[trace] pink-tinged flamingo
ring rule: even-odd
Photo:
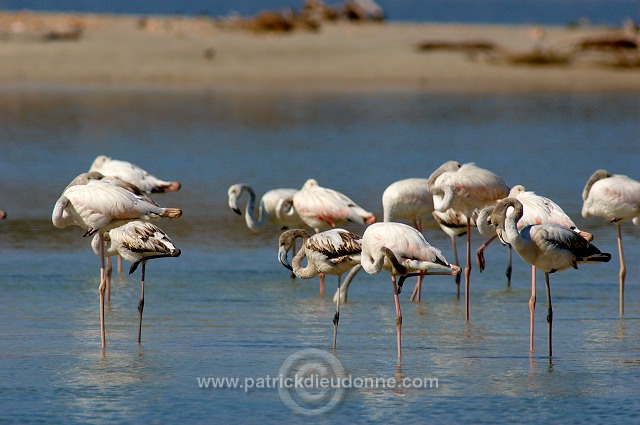
[[[409,178],[394,182],[387,187],[383,193],[382,198],[382,202],[384,218],[383,222],[396,222],[400,220],[409,220],[418,231],[422,232],[423,228],[423,224],[434,220],[431,214],[433,211],[433,197],[427,188],[428,179],[424,178]],[[420,301],[421,288],[423,276],[419,276],[413,294],[418,294],[416,300]],[[411,301],[416,297],[412,294]]]
[[[302,187],[293,197],[294,208],[303,221],[317,233],[324,229],[332,228],[343,224],[349,222],[360,224],[370,224],[376,221],[375,216],[370,212],[365,210],[348,197],[342,193],[332,189],[320,186],[315,179],[308,179]],[[319,275],[320,281],[320,294],[324,295],[324,277],[322,273]]]
[[[550,199],[526,190],[523,185],[516,185],[511,189],[509,198],[515,198],[523,204],[523,215],[517,222],[517,231],[529,226],[543,224],[555,224],[569,229],[589,242],[593,239],[592,235],[579,229],[573,221],[560,206]],[[476,251],[479,268],[483,270],[485,266],[483,251],[493,239],[497,237],[499,231],[491,221],[491,215],[495,206],[487,206],[480,211],[477,221],[479,230],[484,236],[493,235],[491,239]],[[536,266],[531,264],[531,296],[529,301],[530,313],[530,352],[534,351],[534,322],[536,302]],[[509,262],[507,275],[510,279],[512,246],[508,244],[509,252]],[[511,212],[512,208],[508,208],[507,215]]]
[[[370,225],[363,234],[362,245],[361,263],[364,270],[370,274],[377,274],[383,269],[391,274],[396,312],[397,345],[398,361],[402,361],[401,336],[402,317],[399,296],[403,282],[408,276],[427,275],[455,275],[460,273],[460,268],[454,265],[449,264],[440,251],[429,244],[421,233],[417,229],[402,223],[384,222]],[[400,276],[400,280],[396,281],[396,276]]]
[[[338,292],[340,288],[340,282],[342,274],[360,263],[361,247],[361,236],[343,229],[335,228],[315,234],[311,237],[305,230],[297,229],[285,231],[280,236],[279,241],[278,260],[298,277],[302,279],[312,278],[321,273],[338,275]],[[336,299],[336,312],[333,320],[334,326],[333,348],[336,348],[337,333],[339,318],[340,297]],[[294,256],[290,265],[287,259],[288,252],[295,249],[295,242],[296,238],[302,238],[302,245],[299,251]],[[302,264],[305,257],[307,258],[307,266]]]
[[[104,243],[102,239],[102,234],[129,221],[140,219],[150,219],[163,217],[176,218],[182,216],[182,210],[175,208],[161,208],[122,188],[111,183],[99,180],[93,180],[84,185],[75,185],[67,187],[55,204],[52,214],[52,221],[55,227],[62,228],[73,225],[86,229],[85,236],[98,233],[103,254]],[[101,270],[99,291],[100,297],[100,313],[102,348],[106,347],[104,324],[104,293],[106,289],[104,255],[101,255]]]
[[[245,208],[244,215],[246,224],[249,229],[256,232],[263,230],[268,225],[282,229],[301,227],[304,223],[295,210],[293,206],[293,196],[299,190],[287,188],[280,188],[267,191],[261,198],[259,203],[257,220],[255,217],[255,210],[256,194],[252,187],[243,183],[238,183],[229,187],[228,192],[228,202],[231,209],[238,214],[243,215],[238,203],[244,192],[250,196]]]
[[[160,193],[178,191],[181,187],[181,183],[161,180],[140,167],[127,161],[113,159],[103,155],[96,157],[89,170],[99,172],[106,176],[110,176],[117,177],[136,186],[146,193]]]
[[[4,210],[0,210],[0,218],[1,220],[6,219],[7,215],[7,214]]]
[[[491,171],[478,167],[474,163],[460,164],[454,161],[448,161],[435,170],[429,178],[429,191],[433,194],[434,210],[443,212],[450,208],[458,210],[467,216],[467,242],[466,251],[467,255],[465,271],[465,312],[466,320],[469,321],[469,291],[471,267],[471,218],[474,210],[485,206],[507,196],[510,189],[502,179]]]
[[[574,231],[566,227],[555,224],[536,224],[527,226],[519,230],[517,224],[524,214],[523,204],[517,198],[507,198],[496,203],[490,219],[497,231],[498,236],[503,242],[511,245],[524,261],[545,272],[546,289],[548,304],[548,315],[547,313],[549,356],[552,357],[552,328],[553,314],[550,290],[549,274],[568,269],[572,267],[578,269],[578,264],[585,263],[608,262],[612,256],[608,253],[602,253],[598,248]],[[510,212],[508,211],[510,207],[514,209]]]
[[[586,183],[582,193],[583,204],[581,213],[584,218],[595,217],[601,217],[616,224],[620,266],[619,277],[619,303],[620,315],[624,316],[624,289],[626,273],[621,227],[620,222],[627,220],[634,220],[634,224],[639,225],[640,207],[640,182],[625,175],[611,174],[604,170],[596,170]]]
[[[144,301],[145,270],[147,260],[166,257],[177,257],[182,253],[172,242],[165,232],[157,226],[149,222],[135,220],[112,229],[102,235],[108,245],[107,249],[103,251],[105,256],[119,255],[131,263],[129,274],[133,273],[141,262],[141,293],[138,305],[139,318],[138,335],[138,343],[141,343],[141,330]],[[92,240],[92,249],[96,255],[100,255],[101,250],[100,246],[101,238],[98,233]]]

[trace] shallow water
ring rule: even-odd
[[[636,95],[579,95],[557,94],[475,96],[398,93],[374,94],[329,94],[226,92],[189,93],[177,92],[5,92],[0,99],[0,192],[8,218],[0,223],[0,422],[130,423],[221,422],[305,422],[312,407],[309,396],[293,405],[274,388],[256,388],[259,378],[278,377],[288,356],[313,347],[335,355],[350,378],[437,379],[437,388],[346,388],[335,406],[313,419],[322,422],[436,420],[443,423],[637,421],[640,368],[640,265],[640,230],[626,222],[623,228],[628,271],[624,319],[618,313],[618,258],[614,226],[601,220],[580,218],[582,186],[597,167],[635,177],[640,163],[640,97]],[[252,184],[259,194],[276,187],[299,187],[311,177],[346,194],[381,217],[380,194],[389,183],[405,177],[426,177],[444,160],[472,161],[501,175],[511,185],[519,184],[557,201],[581,228],[594,233],[597,247],[614,255],[611,262],[558,273],[551,278],[554,307],[554,357],[546,357],[546,303],[543,276],[539,273],[535,355],[528,355],[529,267],[515,255],[512,289],[505,286],[506,249],[494,243],[487,253],[487,271],[472,270],[471,323],[464,323],[464,300],[456,298],[453,278],[432,276],[427,282],[421,303],[409,303],[410,281],[401,295],[403,319],[403,362],[397,365],[392,289],[388,275],[358,275],[342,308],[337,351],[331,350],[334,277],[327,278],[327,295],[319,297],[317,280],[292,281],[276,259],[277,229],[253,235],[227,206],[227,187],[241,181]],[[98,311],[98,261],[78,228],[54,229],[50,221],[51,208],[66,184],[100,154],[130,160],[157,175],[182,182],[182,191],[156,197],[163,205],[182,207],[184,217],[161,224],[184,253],[180,257],[149,262],[142,345],[136,344],[139,273],[117,277],[107,311],[107,349],[100,350]],[[199,388],[198,378],[239,378],[241,384],[254,382],[254,388]],[[452,260],[451,246],[444,233],[429,228],[426,238]],[[484,241],[474,232],[474,248]]]

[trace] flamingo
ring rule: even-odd
[[[283,188],[274,189],[266,192],[260,199],[257,222],[254,218],[256,195],[252,187],[243,183],[238,183],[229,187],[228,192],[228,197],[229,207],[238,214],[243,215],[238,205],[238,201],[244,192],[249,193],[249,200],[245,208],[245,219],[247,227],[251,230],[256,232],[262,230],[267,223],[279,226],[281,228],[289,228],[298,227],[305,224],[299,216],[293,207],[293,196],[298,191],[297,189]]]
[[[564,211],[561,207],[549,198],[538,195],[531,191],[527,191],[523,185],[516,185],[511,189],[509,197],[514,198],[521,202],[523,206],[523,215],[517,222],[517,230],[520,231],[527,226],[543,224],[555,224],[569,229],[582,237],[589,242],[593,240],[593,236],[589,233],[579,229],[573,221]],[[489,206],[482,209],[478,215],[478,230],[484,235],[493,234],[493,237],[476,251],[479,268],[483,270],[485,266],[483,251],[494,238],[498,237],[499,230],[491,224],[491,215],[495,206]],[[534,351],[534,322],[536,302],[536,266],[531,264],[531,296],[529,301],[530,315],[530,352]],[[509,252],[509,262],[507,275],[510,279],[512,246],[508,244]]]
[[[113,159],[104,155],[96,157],[91,166],[89,171],[97,171],[106,176],[112,176],[117,177],[136,186],[146,193],[160,193],[178,191],[181,187],[180,183],[161,180],[140,167],[127,161]]]
[[[626,271],[620,222],[627,220],[633,220],[634,224],[640,227],[640,182],[624,175],[611,174],[602,169],[595,171],[586,183],[582,193],[583,204],[581,213],[584,218],[595,217],[601,217],[616,224],[620,266],[619,277],[619,302],[620,316],[624,315],[624,290]]]
[[[280,235],[278,257],[279,261],[288,269],[294,272],[296,276],[302,279],[312,278],[321,273],[338,275],[338,292],[340,288],[340,282],[342,274],[360,263],[361,245],[361,236],[340,228],[335,228],[310,236],[305,230],[299,229],[287,230]],[[337,331],[339,319],[340,296],[336,302],[336,311],[333,321],[334,325],[333,348],[336,348]],[[291,266],[287,259],[287,253],[294,248],[296,238],[303,238],[302,248],[294,255]],[[303,268],[302,263],[306,256],[308,264]]]
[[[518,230],[531,224],[537,224],[554,223],[569,228],[582,236],[588,241],[593,241],[593,235],[578,228],[574,222],[557,203],[546,197],[541,196],[532,191],[527,191],[523,185],[517,185],[511,188],[508,197],[515,198],[522,202],[524,206],[524,215],[518,222]],[[497,236],[496,229],[490,224],[490,215],[493,209],[493,205],[490,205],[480,210],[478,214],[477,224],[479,232],[485,236],[490,236],[490,239],[476,250],[476,257],[479,269],[483,271],[485,267],[484,250],[494,241]],[[508,265],[506,273],[508,281],[508,286],[511,286],[511,274],[512,264],[511,247],[509,247],[509,256]]]
[[[608,253],[604,253],[573,230],[557,224],[533,224],[518,230],[517,224],[524,214],[523,204],[517,198],[506,198],[496,204],[490,217],[491,221],[496,227],[498,236],[503,242],[511,245],[524,261],[545,272],[546,291],[548,304],[548,312],[547,316],[549,357],[552,357],[552,328],[553,314],[550,290],[549,274],[566,270],[572,267],[578,269],[578,264],[596,262],[608,262],[612,256]],[[510,207],[514,208],[511,212],[507,211]]]
[[[0,210],[0,220],[2,220],[6,218],[7,217],[7,213],[3,210]]]
[[[428,182],[429,190],[433,195],[435,210],[443,212],[450,208],[458,210],[467,216],[467,242],[466,251],[467,255],[465,271],[465,310],[466,320],[469,321],[469,291],[471,267],[471,217],[474,210],[485,206],[507,196],[510,189],[502,179],[491,171],[478,167],[473,163],[460,164],[454,161],[448,161],[435,170],[431,175]]]
[[[396,312],[397,347],[398,361],[402,359],[401,338],[402,317],[399,296],[403,282],[408,276],[427,275],[455,275],[460,273],[460,268],[454,265],[449,264],[440,251],[429,244],[421,232],[410,226],[402,223],[384,222],[370,225],[365,231],[362,238],[362,246],[361,263],[364,270],[370,274],[377,274],[383,269],[391,274]],[[400,280],[396,281],[396,276],[400,276]]]
[[[103,248],[102,233],[136,219],[148,219],[164,217],[175,218],[182,216],[182,210],[175,208],[161,208],[122,188],[106,181],[93,180],[84,185],[75,185],[67,187],[55,204],[52,214],[52,221],[55,227],[62,228],[73,225],[86,229],[85,236],[98,233]],[[104,323],[104,296],[106,284],[105,274],[104,255],[101,255],[101,269],[99,290],[100,300],[100,315],[102,348],[106,347]]]
[[[410,220],[414,227],[419,231],[423,231],[423,223],[433,219],[431,215],[433,211],[433,197],[427,188],[428,179],[422,178],[409,178],[394,182],[387,187],[383,193],[382,197],[382,201],[384,217],[383,222],[394,222],[400,219]],[[420,302],[421,287],[423,276],[419,276],[411,300],[412,302],[416,293],[417,295],[417,301]]]
[[[456,238],[465,235],[467,232],[467,218],[465,214],[457,210],[451,208],[443,212],[433,210],[432,215],[442,230],[450,237],[454,256],[454,261],[455,265],[459,266],[459,260],[457,250],[457,245]],[[457,289],[457,296],[459,299],[460,291],[460,275],[455,275],[455,281]],[[473,227],[476,223],[476,221],[472,215],[471,224]],[[412,296],[412,300],[415,294],[415,290]],[[417,294],[419,301],[420,294]]]
[[[344,194],[332,189],[320,186],[315,179],[310,179],[305,182],[302,188],[294,195],[293,200],[294,207],[297,212],[303,221],[317,233],[324,229],[332,228],[348,222],[363,224],[372,224],[376,219],[372,213],[365,210]],[[324,277],[322,273],[319,275],[320,281],[320,293],[324,295]]]
[[[144,301],[145,268],[147,260],[156,258],[171,257],[178,257],[181,253],[180,249],[176,248],[164,231],[154,224],[137,220],[129,222],[105,232],[101,238],[100,234],[93,235],[92,248],[96,255],[100,255],[101,250],[100,245],[102,238],[109,243],[108,249],[102,249],[105,256],[119,255],[132,263],[130,269],[129,274],[133,273],[141,262],[141,294],[138,306],[139,317],[138,336],[138,343],[141,343],[141,330]]]

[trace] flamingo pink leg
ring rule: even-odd
[[[102,348],[104,349],[106,347],[105,324],[105,314],[104,310],[105,298],[106,281],[105,276],[105,267],[104,244],[104,240],[101,233],[99,233],[100,258],[101,264],[100,283],[99,287],[100,307],[100,316],[101,338]]]
[[[535,270],[536,272],[535,266],[531,265],[531,296],[529,301],[530,315],[530,352],[533,353],[534,349],[534,323],[536,300],[536,281]]]
[[[618,242],[618,248],[620,261],[619,282],[619,302],[620,316],[622,317],[624,314],[624,296],[625,286],[626,268],[624,256],[623,244],[622,240],[621,227],[619,222],[616,222]]]
[[[549,273],[545,273],[546,286],[546,290],[548,303],[548,312],[547,316],[548,328],[548,337],[549,353],[549,357],[553,356],[552,355],[552,331],[553,313],[551,297],[550,292]]]
[[[421,287],[423,279],[423,275],[420,275],[412,293],[410,300],[412,302],[416,301],[417,302],[421,302]]]
[[[467,257],[467,261],[465,269],[465,307],[466,321],[470,321],[469,300],[469,288],[470,284],[471,264],[471,220],[470,215],[467,219],[467,245],[466,249]]]

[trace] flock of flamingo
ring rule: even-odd
[[[510,188],[497,174],[472,164],[447,161],[426,178],[410,178],[391,183],[382,195],[384,222],[376,222],[376,217],[343,193],[320,186],[315,179],[308,179],[301,189],[283,188],[267,191],[260,200],[256,217],[256,192],[247,184],[233,184],[228,191],[228,206],[238,214],[244,214],[239,203],[244,193],[248,194],[244,215],[247,227],[253,231],[269,228],[282,230],[278,243],[278,260],[298,278],[309,279],[318,276],[320,280],[320,293],[324,295],[324,275],[337,275],[338,285],[334,299],[336,303],[333,344],[335,349],[341,302],[346,302],[349,283],[359,270],[375,275],[384,269],[391,277],[396,313],[397,349],[398,360],[402,359],[402,316],[399,296],[406,278],[416,276],[418,280],[410,300],[420,301],[421,281],[425,275],[448,275],[456,277],[456,284],[464,274],[466,320],[470,319],[471,240],[472,226],[489,239],[476,251],[476,260],[481,271],[485,265],[483,251],[496,238],[509,247],[509,264],[507,275],[510,282],[512,249],[532,268],[530,307],[530,352],[534,347],[534,320],[536,300],[535,269],[544,271],[547,297],[548,353],[552,356],[552,328],[553,316],[549,275],[586,263],[609,262],[611,254],[602,252],[592,243],[593,237],[590,233],[580,230],[558,204],[519,185]],[[105,258],[117,255],[132,263],[130,273],[142,264],[141,293],[139,304],[138,343],[141,335],[146,260],[155,258],[180,256],[180,252],[165,233],[149,220],[181,217],[181,209],[160,207],[149,195],[180,190],[180,183],[160,180],[137,165],[99,155],[88,170],[71,181],[53,207],[52,220],[55,227],[78,226],[85,230],[84,236],[93,235],[91,246],[101,262],[99,293],[102,348],[106,346],[104,316],[105,292],[109,285],[110,267],[105,266]],[[583,192],[582,217],[602,217],[616,225],[620,263],[620,314],[624,312],[624,284],[626,273],[620,222],[631,219],[640,228],[640,182],[625,176],[596,170],[586,183]],[[426,223],[435,223],[451,237],[455,260],[452,264],[422,235]],[[466,234],[466,263],[463,271],[458,265],[456,238]],[[366,226],[363,234],[359,235],[338,227],[346,223],[354,223]],[[341,276],[348,272],[350,276],[341,284]],[[413,225],[401,224],[398,220],[408,220]],[[289,252],[295,252],[290,263]],[[312,235],[304,227],[313,229]]]

